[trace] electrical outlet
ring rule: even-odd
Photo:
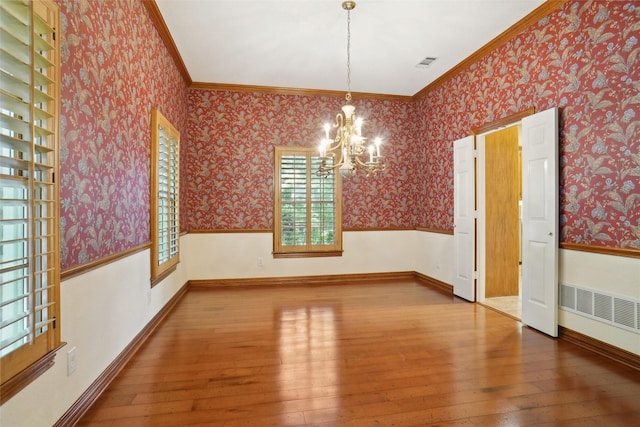
[[[77,366],[77,362],[76,347],[74,347],[67,351],[67,366],[68,376],[72,375],[76,370]]]
[[[259,267],[263,267],[264,265],[264,261],[263,257],[258,257],[257,260],[257,266]]]

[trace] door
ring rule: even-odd
[[[522,322],[555,338],[558,334],[558,300],[558,188],[558,115],[556,107],[522,119],[522,166],[523,170],[522,183],[523,198],[522,209]]]
[[[474,276],[475,264],[475,174],[474,151],[474,137],[470,136],[454,142],[454,270],[453,293],[469,301],[475,301],[475,280]]]

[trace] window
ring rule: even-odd
[[[0,4],[0,37],[2,41],[0,52],[0,315],[0,353],[1,403],[16,393],[52,365],[55,352],[60,345],[59,304],[59,243],[58,186],[55,180],[58,161],[59,50],[57,46],[58,10],[56,5],[46,0],[35,1],[3,0]]]
[[[174,270],[179,261],[179,133],[171,124],[158,110],[153,108],[151,118],[152,126],[151,137],[152,141],[151,160],[152,169],[151,174],[151,272],[152,285],[156,284]]]
[[[341,200],[341,178],[339,174],[333,173],[326,177],[316,175],[321,159],[314,148],[275,147],[274,257],[334,256],[341,255],[342,251]]]

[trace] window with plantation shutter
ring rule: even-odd
[[[157,109],[152,109],[152,146],[151,201],[151,239],[152,243],[151,266],[152,285],[156,283],[172,271],[179,261],[179,137],[179,133],[171,124]]]
[[[274,257],[320,256],[329,256],[342,255],[341,200],[341,179],[339,174],[331,174],[325,177],[317,175],[321,160],[316,149],[309,148],[275,147],[275,158]]]
[[[59,242],[58,187],[55,179],[58,165],[59,54],[57,29],[59,20],[57,5],[49,1],[1,0],[0,5],[0,144],[0,346],[1,403],[13,395],[53,364],[53,355],[60,344],[59,299]]]

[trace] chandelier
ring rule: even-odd
[[[347,11],[347,83],[346,104],[342,107],[342,111],[337,114],[333,127],[328,122],[324,126],[325,136],[321,141],[319,148],[321,162],[316,174],[325,177],[331,174],[333,170],[339,168],[342,176],[353,176],[358,169],[364,170],[367,176],[386,169],[380,153],[381,139],[377,138],[367,146],[367,138],[362,136],[362,130],[363,120],[355,115],[355,108],[351,103],[352,97],[351,92],[350,43],[350,11],[354,9],[356,5],[355,1],[344,1],[341,7]],[[330,138],[331,127],[335,128],[335,136]]]

